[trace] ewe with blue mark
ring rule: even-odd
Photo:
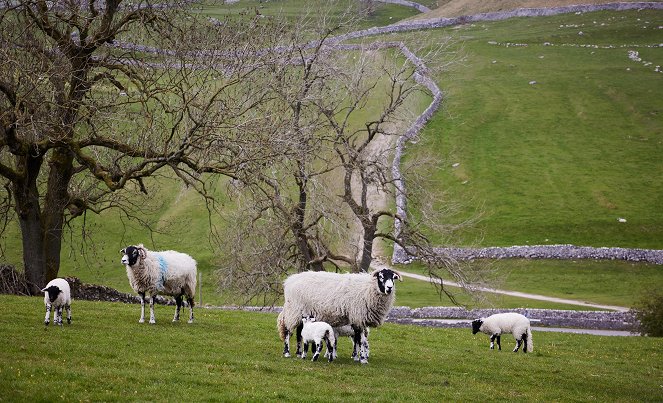
[[[172,322],[179,321],[180,310],[183,304],[183,297],[186,297],[190,310],[189,324],[193,322],[194,318],[193,308],[197,277],[196,261],[189,255],[174,251],[162,251],[158,252],[150,251],[141,244],[127,247],[121,251],[123,255],[121,263],[125,265],[128,279],[133,290],[139,294],[141,302],[141,316],[138,322],[143,323],[145,319],[145,299],[148,294],[150,298],[150,318],[149,323],[155,323],[154,306],[154,299],[158,293],[175,297],[177,308]]]

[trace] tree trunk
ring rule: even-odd
[[[15,209],[19,220],[22,239],[24,267],[24,271],[33,295],[39,294],[47,282],[57,277],[60,266],[60,258],[64,212],[68,202],[68,187],[73,171],[73,157],[68,150],[55,150],[49,162],[49,175],[43,211],[40,205],[39,185],[37,180],[43,161],[43,157],[24,156],[18,158],[17,163],[18,170],[24,174],[21,181],[13,182],[13,187],[15,202]]]
[[[361,223],[364,230],[363,238],[362,253],[360,263],[358,267],[359,272],[368,272],[370,268],[370,264],[372,263],[372,254],[373,244],[375,239],[375,235],[377,228],[372,222],[370,223]]]

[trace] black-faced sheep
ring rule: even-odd
[[[498,349],[501,350],[500,338],[503,333],[511,333],[515,338],[517,343],[514,352],[517,352],[523,342],[523,353],[533,352],[533,343],[530,322],[525,316],[517,313],[502,313],[492,315],[487,318],[483,318],[477,319],[472,322],[472,330],[474,335],[480,331],[490,336],[490,349],[494,349],[494,342],[497,341]]]
[[[402,280],[400,274],[389,269],[381,269],[370,273],[352,273],[342,274],[326,272],[304,272],[289,276],[284,282],[284,306],[276,322],[280,336],[284,343],[283,356],[290,357],[289,338],[296,329],[297,345],[297,356],[301,356],[302,327],[301,312],[310,312],[319,320],[329,323],[333,327],[350,325],[354,331],[354,342],[360,351],[355,360],[364,363],[368,362],[367,350],[368,344],[366,328],[377,327],[382,324],[393,304],[395,297],[395,279]]]
[[[67,323],[71,325],[71,294],[70,287],[67,281],[61,278],[57,278],[50,281],[41,291],[45,293],[44,300],[46,308],[46,313],[44,323],[47,327],[50,322],[50,317],[51,309],[54,308],[54,316],[53,320],[54,324],[62,326],[62,318],[63,308],[67,310]]]
[[[196,261],[189,255],[174,251],[150,251],[140,244],[135,246],[129,246],[121,251],[123,255],[121,262],[125,265],[128,279],[133,290],[139,294],[141,302],[141,316],[139,322],[143,323],[145,319],[145,300],[146,294],[150,296],[150,316],[149,323],[155,323],[154,308],[154,298],[159,294],[174,296],[177,306],[173,322],[179,321],[180,310],[183,304],[183,297],[186,297],[190,310],[189,324],[193,322],[194,318],[193,308],[197,277]]]
[[[327,356],[329,362],[332,362],[336,355],[334,350],[335,348],[336,341],[333,328],[328,323],[317,321],[314,316],[302,316],[302,337],[304,344],[303,351],[300,357],[305,360],[309,342],[313,342],[312,351],[313,354],[312,361],[317,361],[323,347],[322,341],[326,341],[327,351],[332,353]]]

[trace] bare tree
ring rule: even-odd
[[[35,292],[58,273],[64,223],[90,211],[97,213],[110,208],[120,208],[128,215],[135,210],[135,194],[149,194],[149,177],[165,170],[202,193],[206,191],[201,175],[212,173],[234,176],[239,166],[258,164],[266,157],[256,133],[252,110],[265,101],[261,88],[245,85],[261,66],[258,49],[272,46],[268,33],[279,28],[257,18],[215,23],[173,2],[167,6],[141,1],[124,3],[120,0],[51,2],[42,0],[7,0],[0,3],[0,168],[3,181],[1,211],[4,220],[17,219],[20,225],[25,273]],[[160,49],[132,45],[124,41],[152,43]],[[202,52],[216,47],[217,52]]]

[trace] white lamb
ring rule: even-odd
[[[342,274],[326,272],[305,272],[292,275],[284,281],[284,307],[277,320],[277,326],[284,345],[283,356],[290,357],[289,342],[290,336],[296,328],[297,346],[297,356],[301,356],[301,331],[302,327],[301,312],[311,312],[317,319],[328,323],[333,327],[350,325],[354,331],[354,343],[360,348],[355,360],[368,364],[368,342],[366,328],[377,327],[382,324],[393,304],[395,297],[395,279],[402,280],[400,274],[390,269],[381,269],[370,273],[350,273]]]
[[[533,343],[530,322],[525,316],[517,313],[501,313],[492,315],[487,318],[482,318],[472,321],[473,335],[480,331],[490,336],[490,349],[494,349],[494,341],[497,340],[498,349],[501,350],[500,337],[503,333],[511,333],[515,338],[517,343],[514,352],[517,352],[523,342],[523,353],[533,352]]]
[[[147,293],[150,297],[150,316],[149,323],[155,323],[154,306],[154,300],[157,294],[163,294],[175,297],[177,308],[172,322],[179,321],[180,310],[183,303],[183,297],[186,296],[190,311],[189,324],[195,320],[193,311],[197,277],[196,261],[189,255],[174,251],[149,251],[141,244],[135,246],[129,246],[121,251],[123,255],[121,262],[126,266],[127,275],[133,290],[139,294],[141,303],[141,316],[138,323],[143,323],[145,319],[145,297]]]
[[[312,361],[317,361],[323,347],[322,341],[326,341],[327,350],[332,352],[331,354],[325,355],[331,363],[336,356],[335,349],[336,341],[333,328],[328,323],[317,321],[314,316],[308,315],[310,316],[303,316],[302,321],[303,325],[301,333],[304,343],[303,351],[301,355],[302,360],[306,358],[306,354],[308,350],[308,343],[313,341],[312,352],[313,354]]]
[[[54,324],[62,326],[62,316],[63,308],[67,310],[67,323],[71,325],[71,294],[70,287],[67,281],[61,278],[57,278],[50,281],[41,291],[45,293],[44,300],[46,308],[46,312],[44,324],[48,326],[50,322],[51,309],[54,308]]]

